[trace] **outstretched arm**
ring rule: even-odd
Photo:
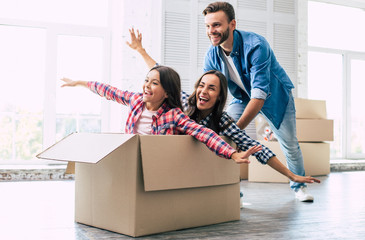
[[[64,83],[64,84],[60,86],[63,87],[73,87],[80,86],[88,88],[87,87],[87,81],[78,80],[76,81],[73,80],[68,78],[63,78],[61,79]]]
[[[142,34],[138,32],[140,31],[137,28],[137,36],[135,33],[134,28],[130,29],[129,29],[131,40],[131,42],[126,42],[127,45],[134,50],[136,50],[143,58],[148,67],[151,68],[155,66],[156,65],[156,61],[149,56],[144,48],[143,49],[142,42]]]
[[[282,174],[286,176],[292,181],[302,183],[313,183],[315,182],[320,183],[320,180],[317,179],[310,176],[300,176],[293,173],[286,167],[280,162],[276,156],[275,156],[271,158],[270,158],[267,164],[274,169]]]

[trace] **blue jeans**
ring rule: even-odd
[[[279,142],[281,148],[286,158],[287,162],[287,166],[295,175],[305,176],[304,166],[302,153],[296,136],[296,123],[295,110],[294,99],[291,93],[290,95],[288,104],[284,118],[279,128],[279,130],[264,116]],[[228,114],[232,117],[237,121],[240,117],[245,109],[246,105],[241,101],[237,99],[233,99],[227,109]],[[307,186],[303,183],[298,183],[290,181],[290,187],[294,190],[296,190],[302,186]]]

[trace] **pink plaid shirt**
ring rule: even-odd
[[[165,102],[158,110],[152,118],[152,123],[151,127],[153,135],[168,135],[187,134],[194,137],[207,145],[207,147],[221,157],[230,158],[231,156],[236,150],[233,148],[222,139],[213,131],[196,123],[187,116],[178,108],[169,108]],[[142,113],[144,105],[142,93],[135,93],[126,91],[122,91],[109,85],[97,82],[88,82],[88,88],[93,92],[109,100],[115,101],[124,105],[129,106],[130,109],[125,128],[126,133],[135,134],[135,125]]]

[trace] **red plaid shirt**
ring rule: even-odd
[[[156,135],[168,135],[187,134],[194,137],[207,145],[207,147],[221,157],[230,158],[231,156],[236,150],[233,148],[222,139],[213,131],[196,123],[187,116],[178,108],[169,108],[165,102],[152,117],[151,134]],[[126,91],[122,91],[109,85],[97,82],[88,82],[88,88],[93,92],[109,100],[115,101],[124,105],[129,106],[130,109],[125,128],[126,133],[131,134],[135,134],[135,125],[142,113],[144,106],[143,97],[143,93],[135,93]]]

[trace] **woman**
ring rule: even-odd
[[[248,157],[253,153],[261,150],[261,146],[254,146],[246,152],[238,152],[222,139],[212,130],[203,126],[199,125],[183,113],[181,109],[180,93],[181,91],[179,75],[171,68],[163,66],[156,66],[149,71],[144,82],[142,93],[136,93],[120,90],[109,85],[97,82],[76,81],[66,78],[61,79],[64,83],[61,87],[70,87],[81,86],[86,87],[96,94],[124,105],[129,106],[130,109],[126,124],[125,132],[131,134],[135,133],[142,134],[160,134],[164,135],[179,134],[187,134],[192,136],[206,144],[209,149],[213,151],[219,156],[229,159],[233,159],[237,163],[245,163],[249,162]]]
[[[186,111],[187,115],[200,124],[208,127],[221,135],[226,136],[235,142],[240,150],[246,151],[250,147],[259,145],[261,144],[246,135],[244,130],[242,130],[236,125],[234,121],[224,110],[227,97],[227,82],[225,76],[218,71],[214,70],[204,73],[195,84],[195,89],[192,95],[189,97],[186,93],[182,92],[181,100],[183,106]],[[274,169],[289,178],[291,181],[303,183],[320,183],[320,180],[317,179],[310,176],[300,176],[293,173],[285,166],[281,163],[274,153],[268,148],[262,145],[262,150],[252,154],[263,164],[267,164]],[[157,62],[150,57],[142,46],[142,35],[137,29],[137,36],[135,33],[133,28],[130,29],[131,43],[127,42],[128,46],[140,53],[147,65],[151,68],[157,65]]]

